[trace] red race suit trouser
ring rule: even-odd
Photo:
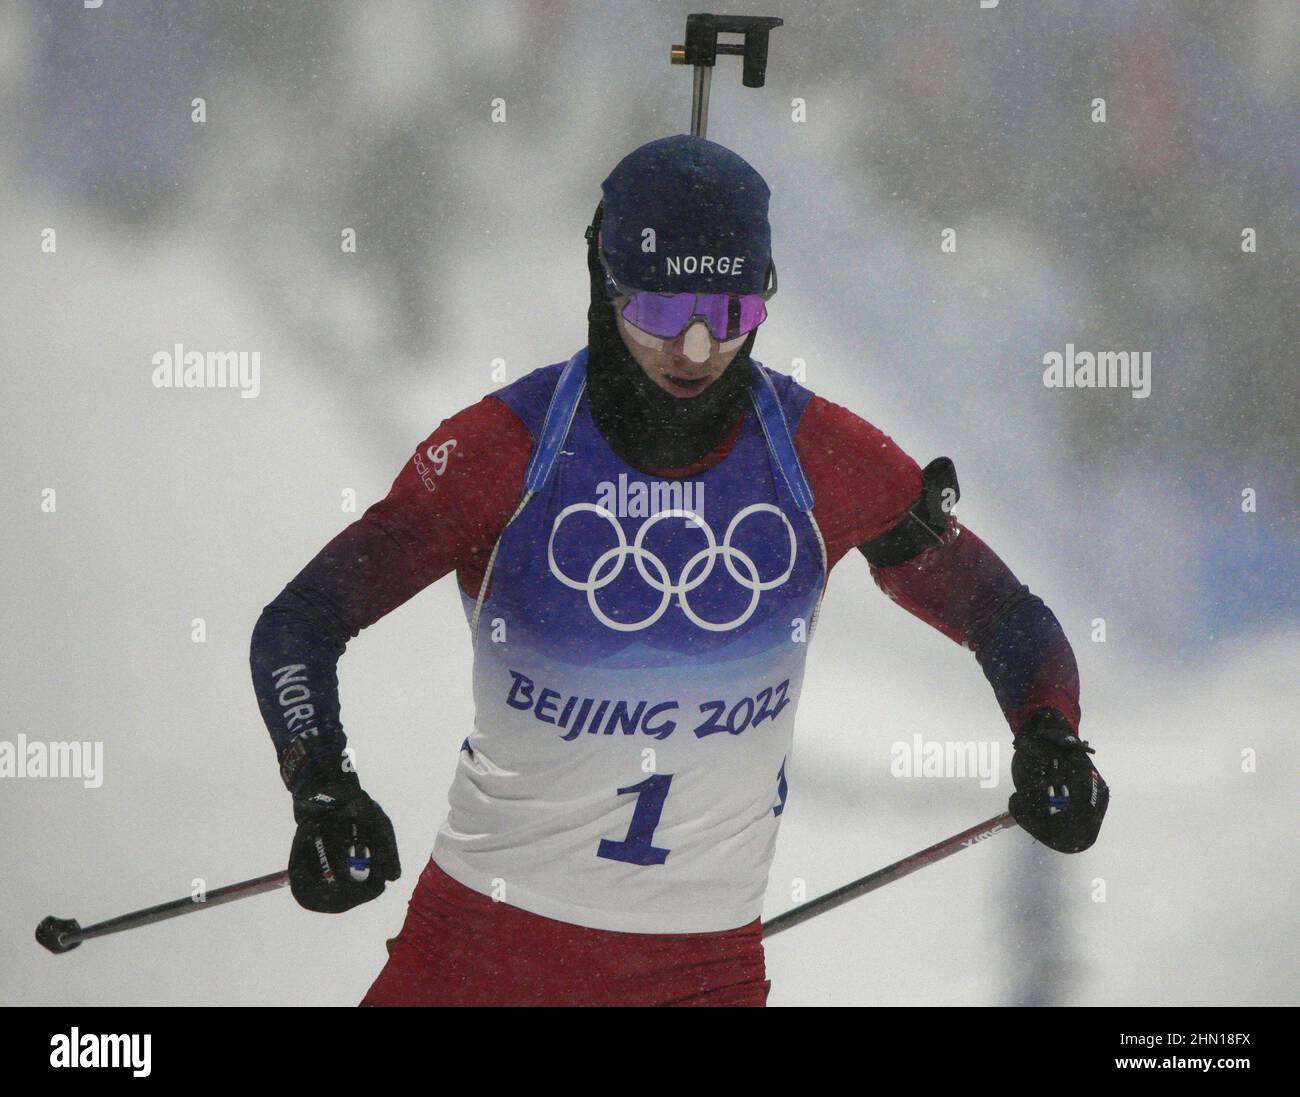
[[[606,931],[549,919],[497,901],[456,882],[431,859],[415,888],[400,935],[387,942],[389,959],[361,1004],[367,1006],[575,1005],[683,1005],[764,1006],[768,995],[760,920],[721,933],[651,934]]]

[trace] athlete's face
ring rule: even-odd
[[[620,314],[628,299],[620,296],[613,302],[618,330],[632,357],[649,378],[665,391],[678,398],[694,397],[709,387],[729,366],[748,336],[721,342],[713,338],[704,320],[696,320],[674,339],[665,339],[651,335],[626,322]]]

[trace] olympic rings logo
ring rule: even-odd
[[[547,548],[548,564],[552,575],[569,588],[585,592],[592,614],[606,627],[627,633],[644,629],[659,621],[676,594],[683,614],[699,628],[716,632],[729,631],[745,623],[755,612],[762,592],[782,585],[792,576],[797,550],[795,530],[781,508],[769,503],[754,503],[740,510],[729,522],[721,545],[705,520],[693,511],[675,508],[655,513],[643,522],[630,546],[620,523],[609,510],[594,503],[582,502],[564,507],[554,521]],[[588,510],[608,520],[617,543],[597,557],[585,579],[575,579],[562,572],[554,556],[554,539],[567,515]],[[762,580],[751,557],[731,544],[735,531],[748,516],[761,512],[775,513],[782,521],[789,537],[789,559],[784,572],[774,579]],[[642,621],[627,623],[611,619],[598,604],[597,592],[617,579],[631,556],[642,579],[662,595],[658,607]],[[690,605],[687,595],[708,579],[719,557],[734,580],[751,593],[747,607],[731,621],[713,622],[701,618]],[[675,517],[690,519],[704,533],[707,544],[687,560],[675,582],[661,558],[643,546],[647,532],[660,520]]]

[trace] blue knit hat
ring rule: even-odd
[[[681,134],[647,143],[626,156],[603,182],[602,251],[612,276],[625,286],[657,292],[752,293],[764,290],[772,243],[768,215],[770,190],[759,173],[737,154],[705,138]]]

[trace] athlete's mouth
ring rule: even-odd
[[[698,391],[704,386],[708,379],[707,376],[696,378],[690,378],[669,374],[664,374],[665,378],[673,385],[678,388],[688,392]]]

